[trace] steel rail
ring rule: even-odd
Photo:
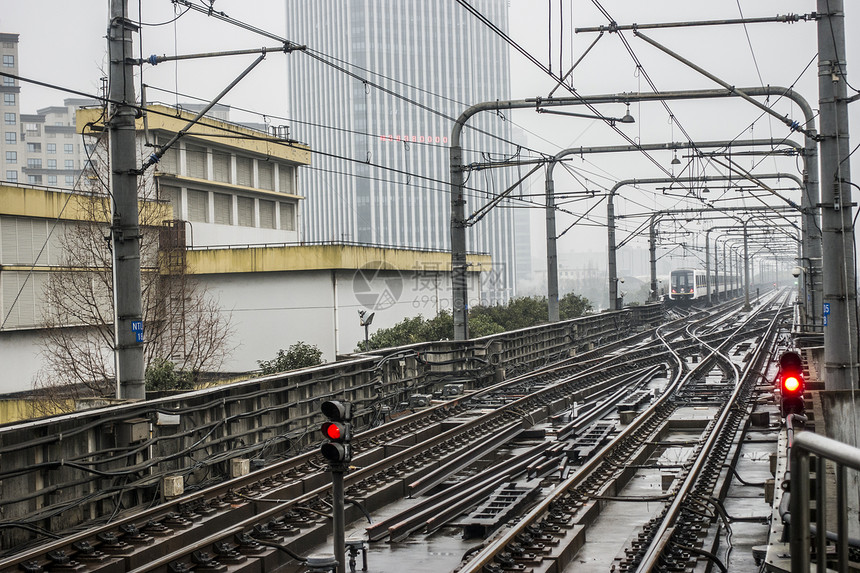
[[[598,454],[556,487],[555,492],[540,502],[514,526],[475,555],[470,561],[459,568],[457,573],[477,573],[494,561],[497,555],[504,551],[509,543],[542,517],[561,499],[570,491],[579,486],[588,476],[592,474],[603,461],[604,457],[618,445],[634,435],[661,407],[668,404],[676,390],[682,387],[700,371],[712,367],[710,360],[703,360],[693,369],[682,375],[685,369],[685,365],[680,353],[673,348],[669,339],[678,335],[677,331],[662,333],[659,327],[656,331],[658,337],[674,356],[678,364],[678,375],[670,383],[660,398],[656,401],[621,432],[613,442],[604,447]],[[709,317],[696,322],[705,322],[711,318]]]
[[[178,498],[170,502],[150,509],[125,516],[112,523],[100,527],[89,529],[0,561],[0,571],[17,570],[22,563],[41,558],[51,551],[69,551],[74,544],[85,542],[98,547],[98,533],[117,530],[123,526],[146,522],[158,522],[183,508],[206,499],[220,498],[230,491],[250,488],[262,480],[278,479],[281,474],[298,471],[303,467],[314,467],[313,460],[319,456],[316,452],[307,452],[296,457],[274,465],[261,471]],[[372,443],[399,431],[431,428],[434,417],[443,417],[463,410],[467,403],[512,387],[524,380],[550,376],[579,368],[576,358],[572,358],[540,369],[535,374],[522,376],[458,398],[427,410],[400,418],[384,426],[358,435],[359,443]],[[614,366],[619,357],[611,356],[592,359],[597,363],[565,379],[555,381],[531,396],[516,401],[501,411],[523,407],[529,400],[538,401],[544,396],[563,388],[573,380],[591,376],[603,369]],[[314,488],[288,505],[287,509],[299,506],[325,494],[328,486]],[[376,471],[385,471],[410,456],[404,451],[386,459],[374,467]],[[488,423],[487,419],[500,416],[498,411],[489,414],[486,418],[452,429],[451,435],[469,431],[470,427]],[[347,482],[353,484],[373,473],[374,469],[366,468],[348,475]],[[285,511],[283,506],[261,512],[254,520],[267,519]],[[322,478],[318,467],[305,474],[303,481],[309,485]],[[441,435],[421,445],[423,451],[444,442],[445,436]],[[626,339],[641,342],[649,337],[646,332]],[[275,496],[281,487],[276,487],[267,492],[267,496]],[[582,389],[577,391],[582,397],[591,394]],[[221,537],[233,535],[235,527]],[[242,521],[242,527],[248,527],[251,523]],[[648,354],[647,350],[639,350],[643,354]],[[595,349],[594,353],[600,353],[601,349]],[[207,536],[203,544],[210,542]]]
[[[252,528],[258,524],[267,522],[327,494],[330,489],[329,485],[324,485],[293,499],[280,504],[276,507],[254,512],[253,516],[240,521],[228,529],[205,537],[169,554],[161,556],[134,570],[130,573],[144,573],[162,568],[196,550],[202,550]],[[363,479],[373,476],[394,466],[415,454],[414,448],[426,451],[448,440],[454,440],[461,435],[468,433],[477,427],[505,417],[512,409],[521,408],[530,401],[536,402],[544,395],[563,386],[565,382],[560,383],[542,389],[531,396],[525,396],[510,403],[502,409],[487,413],[485,415],[465,423],[413,447],[387,457],[378,463],[360,469],[345,476],[345,481],[348,486],[354,485]],[[266,499],[254,500],[263,503]],[[275,491],[268,494],[273,496]]]
[[[678,516],[704,465],[707,461],[716,441],[720,436],[731,412],[731,404],[735,403],[744,389],[743,384],[736,384],[731,396],[723,408],[715,424],[705,441],[683,482],[653,535],[657,543],[652,543],[635,570],[639,573],[649,572],[656,569],[661,554],[670,540]],[[738,381],[747,376],[752,368],[756,358],[764,349],[764,345],[757,346],[756,356],[746,362],[746,366],[743,373],[739,372],[731,358],[720,354],[723,348],[731,343],[731,338],[715,348],[711,347],[711,357],[721,356],[730,366],[734,372],[735,377]],[[754,313],[750,313],[744,322],[739,326],[738,330],[757,318],[764,310],[760,310]],[[769,331],[772,331],[780,312],[776,312],[770,322]]]

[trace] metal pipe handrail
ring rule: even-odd
[[[826,535],[825,506],[826,486],[824,478],[824,459],[829,460],[836,463],[837,515],[837,540],[835,544],[837,557],[837,572],[848,573],[848,527],[847,468],[860,470],[860,449],[809,431],[802,431],[794,434],[789,455],[790,461],[790,503],[791,525],[790,530],[791,570],[796,573],[810,571],[810,462],[810,453],[817,456],[816,518],[817,524],[815,535],[818,551],[816,570],[823,570],[822,561],[827,559],[820,550],[826,546]]]

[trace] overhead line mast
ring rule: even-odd
[[[140,244],[141,234],[138,209],[138,175],[135,146],[135,123],[136,113],[133,68],[133,51],[132,34],[139,29],[127,16],[127,0],[111,0],[108,36],[110,85],[107,126],[110,134],[111,206],[110,236],[113,259],[113,268],[115,359],[118,399],[141,400],[145,398],[144,333],[142,309],[140,258]]]

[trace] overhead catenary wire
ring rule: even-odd
[[[267,136],[257,136],[246,133],[233,128],[200,120],[200,125],[223,132],[226,137],[264,141],[282,146],[295,147],[298,142]],[[313,152],[325,156],[365,165],[403,175],[407,175],[445,186],[449,185],[447,181],[378,164],[370,163],[360,159],[352,158],[317,150]],[[53,84],[0,71],[0,76],[11,77],[18,80],[78,95],[106,103],[117,103],[106,97],[67,88]],[[175,117],[175,114],[131,104],[127,106],[142,112],[157,114],[167,117]],[[449,193],[450,191],[444,188],[439,188],[443,192]],[[477,194],[479,191],[472,189],[471,191]],[[193,135],[192,131],[189,135]]]
[[[575,97],[593,113],[630,144],[639,147],[636,142],[615,125],[615,121],[606,117],[591,103],[586,100],[573,88],[565,84],[558,76],[554,74],[534,56],[522,47],[478,10],[465,0],[457,0],[457,2],[520,53],[556,82],[556,84],[563,87]],[[640,152],[664,173],[668,176],[672,176],[670,172],[646,151],[640,149]]]

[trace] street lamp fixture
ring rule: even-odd
[[[635,119],[634,118],[630,113],[630,105],[631,104],[627,103],[627,109],[625,115],[618,121],[621,123],[630,124],[635,123]]]

